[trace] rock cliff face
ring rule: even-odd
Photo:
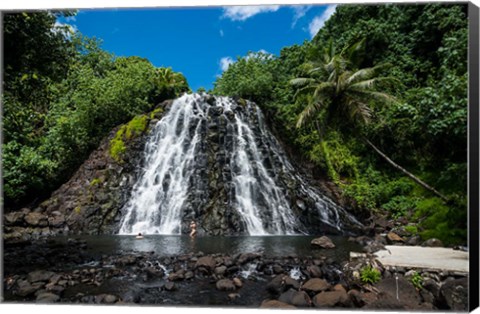
[[[179,100],[163,102],[153,111],[115,129],[90,156],[69,181],[62,186],[37,208],[11,213],[5,216],[5,239],[63,233],[86,234],[111,233],[134,233],[148,225],[154,233],[186,233],[191,219],[198,220],[201,233],[213,235],[252,234],[343,233],[353,233],[361,227],[354,217],[338,206],[321,191],[308,183],[288,160],[279,144],[266,128],[260,111],[256,105],[247,101],[204,95],[185,95]],[[181,106],[190,106],[188,110]]]

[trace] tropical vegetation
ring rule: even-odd
[[[214,83],[213,94],[242,97],[257,102],[264,112],[273,131],[285,145],[287,152],[316,178],[334,182],[349,209],[362,218],[386,214],[392,220],[407,219],[410,223],[404,231],[425,238],[436,237],[448,244],[465,243],[467,235],[467,60],[468,19],[466,4],[429,4],[411,5],[382,4],[370,5],[341,5],[310,42],[283,48],[277,56],[262,52],[251,52],[237,59]],[[152,110],[157,103],[190,90],[185,77],[169,68],[156,68],[148,60],[137,57],[117,57],[101,49],[101,41],[83,35],[57,23],[58,17],[72,15],[76,12],[39,11],[26,13],[9,13],[4,15],[3,143],[2,147],[4,207],[8,210],[39,201],[65,182],[114,127],[138,117],[130,132],[125,127],[113,140],[111,155],[121,160],[123,148],[121,140],[142,129],[142,114]]]
[[[233,95],[255,100],[266,113],[274,130],[288,145],[287,149],[318,177],[328,177],[336,183],[343,196],[358,215],[387,215],[392,219],[405,218],[416,224],[415,231],[424,238],[438,237],[448,244],[465,243],[467,224],[467,6],[462,4],[395,5],[391,4],[365,5],[338,5],[336,11],[312,40],[299,45],[283,48],[278,56],[260,57],[239,57],[215,83],[213,92],[222,95]]]

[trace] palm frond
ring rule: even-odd
[[[348,90],[348,93],[352,93],[358,95],[356,96],[362,99],[373,100],[378,102],[389,103],[395,103],[399,101],[393,96],[386,93],[379,92],[370,90],[354,89],[352,88]]]
[[[309,84],[314,83],[315,83],[315,79],[311,78],[297,78],[290,80],[289,84],[295,87],[303,87]]]
[[[316,88],[316,86],[314,85],[307,86],[309,85],[306,86],[298,89],[297,89],[295,93],[294,94],[294,99],[295,99],[301,94],[310,94],[315,92]]]
[[[299,115],[299,117],[296,124],[296,127],[299,128],[303,126],[309,121],[317,114],[318,114],[322,107],[322,103],[315,101],[311,101]]]

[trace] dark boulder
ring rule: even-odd
[[[444,247],[444,245],[442,241],[438,239],[434,238],[431,238],[422,243],[422,246],[429,247]]]
[[[326,280],[318,278],[312,278],[303,284],[301,288],[306,291],[310,293],[311,292],[315,294],[319,292],[328,290],[330,287],[330,285]]]
[[[295,309],[296,307],[292,305],[276,300],[265,300],[261,303],[260,308],[272,308],[291,309]]]
[[[57,275],[55,273],[50,271],[38,270],[39,271],[34,271],[29,273],[27,277],[27,280],[32,283],[39,282],[47,282],[55,275]]]
[[[208,270],[212,271],[215,269],[216,263],[215,259],[211,256],[203,256],[198,259],[195,265],[195,268],[203,267],[208,269]]]
[[[469,300],[468,295],[468,279],[466,277],[447,281],[442,285],[440,291],[441,296],[449,308],[455,311],[462,311],[460,312],[468,311],[468,304]]]
[[[41,213],[35,212],[29,212],[24,218],[26,223],[32,226],[37,227],[44,227],[48,226],[48,220],[47,216]]]
[[[290,288],[290,289],[283,293],[282,293],[278,299],[278,301],[290,304],[295,306],[302,307],[308,307],[310,306],[312,302],[310,298],[306,292],[302,291],[297,291],[293,289]]]
[[[60,297],[56,294],[49,292],[43,292],[38,295],[36,299],[37,303],[54,303],[60,300]]]
[[[328,291],[319,293],[313,298],[313,302],[316,307],[324,308],[325,307],[333,307],[337,306],[342,307],[348,307],[352,305],[352,303],[348,295],[345,291]]]

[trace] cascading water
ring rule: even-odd
[[[338,230],[342,229],[342,219],[357,223],[355,219],[305,182],[288,161],[280,146],[264,125],[262,114],[256,105],[247,101],[237,103],[231,98],[194,94],[181,96],[173,102],[167,112],[151,131],[144,150],[145,157],[138,179],[133,188],[131,196],[123,210],[123,218],[120,225],[119,234],[179,234],[187,232],[190,219],[198,219],[202,229],[211,234],[283,235],[307,233],[308,229],[302,219],[301,211],[312,210],[294,204],[305,202],[316,210],[311,216],[318,216],[320,221]]]

